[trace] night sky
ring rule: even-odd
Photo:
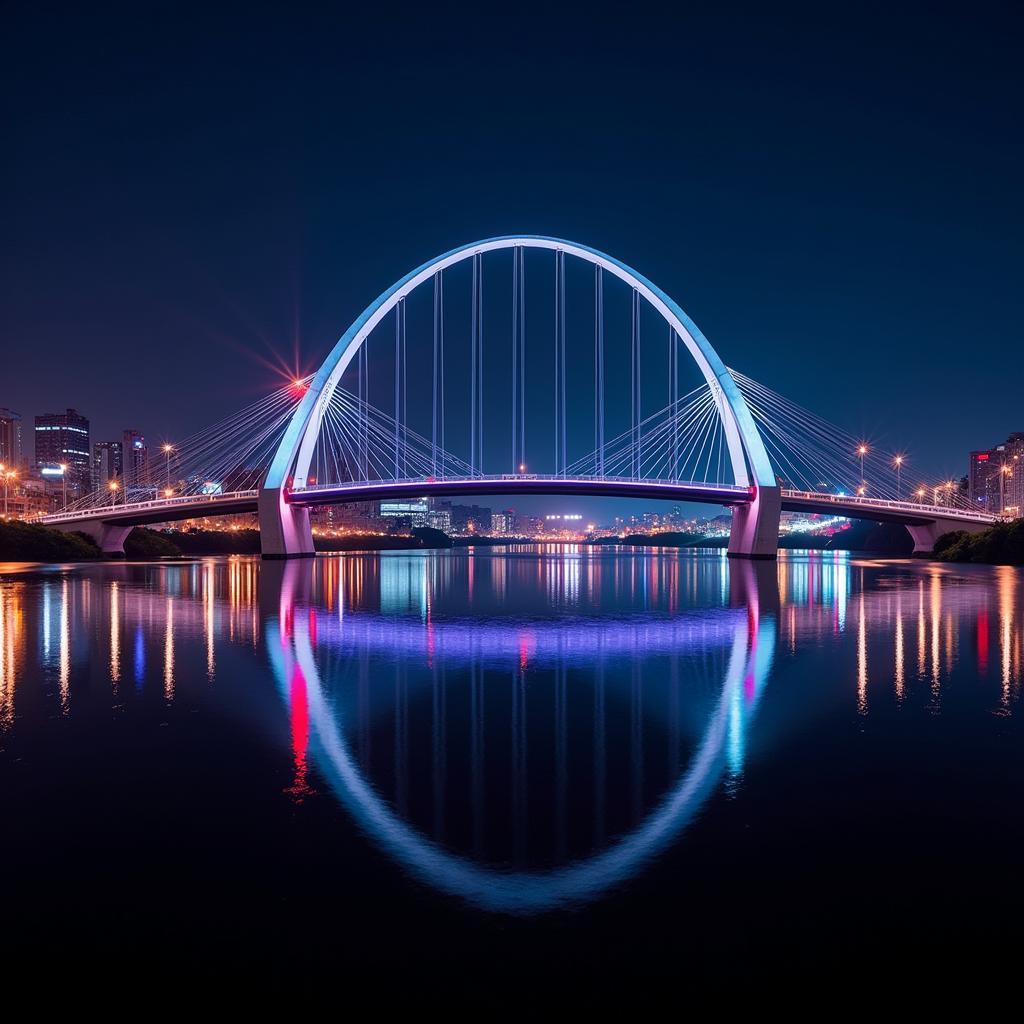
[[[1,70],[5,106],[0,401],[29,417],[73,404],[93,420],[93,441],[136,426],[154,440],[182,437],[277,386],[283,373],[311,371],[362,308],[394,280],[432,255],[476,238],[516,232],[559,235],[611,252],[661,285],[690,313],[727,362],[875,443],[905,448],[914,464],[936,476],[966,472],[967,452],[1024,429],[1021,266],[1023,218],[1021,8],[1010,5],[818,5],[672,14],[638,7],[396,7],[325,13],[316,5],[269,13],[244,4],[210,11],[180,4],[60,14],[24,3],[6,7]]]

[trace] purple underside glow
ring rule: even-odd
[[[664,500],[683,500],[723,504],[745,503],[753,499],[753,490],[743,486],[676,482],[576,479],[569,477],[558,479],[546,479],[508,477],[497,479],[433,479],[345,484],[327,487],[310,487],[286,493],[287,502],[296,505],[322,505],[337,501],[360,501],[396,495],[435,496],[444,494],[493,495],[520,493],[546,495],[567,493],[594,496],[623,496],[660,498]]]
[[[369,650],[411,656],[491,663],[519,663],[525,658],[531,664],[559,663],[568,660],[591,661],[637,654],[692,654],[731,644],[747,617],[746,609],[723,609],[668,619],[604,620],[599,618],[552,620],[474,622],[417,620],[347,612],[343,618],[320,616],[317,620],[316,647],[335,647],[346,652]]]

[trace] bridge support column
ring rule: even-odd
[[[104,557],[113,559],[125,557],[124,542],[135,527],[106,523],[99,521],[89,521],[81,523],[52,524],[50,528],[69,533],[76,532],[85,534],[96,541]]]
[[[770,487],[758,487],[752,502],[734,507],[728,550],[728,556],[738,558],[775,559],[777,555],[781,509],[781,491],[778,486]]]
[[[275,488],[261,490],[258,499],[258,514],[261,542],[261,553],[263,558],[277,559],[301,557],[311,557],[315,555],[308,509],[290,505],[285,499],[284,490]]]
[[[932,522],[914,525],[906,524],[906,528],[914,541],[913,556],[918,557],[927,557],[933,553],[935,542],[942,536],[953,531],[961,531],[973,534],[983,532],[991,527],[991,524],[959,521],[955,520],[937,520]]]

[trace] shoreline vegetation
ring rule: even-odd
[[[1000,523],[978,534],[970,534],[964,531],[955,531],[944,535],[936,542],[933,557],[937,560],[949,562],[1024,566],[1024,519],[1018,519],[1007,523]]]
[[[259,530],[162,532],[137,527],[124,543],[127,559],[155,559],[237,554],[259,554]],[[103,557],[95,541],[83,533],[66,533],[36,524],[13,521],[0,522],[0,561],[29,561],[46,562],[99,560]],[[940,561],[1024,565],[1024,519],[972,535],[959,530],[943,536],[937,541],[933,558]],[[903,527],[862,521],[831,537],[791,535],[780,538],[780,549],[843,550],[893,557],[909,557],[913,545]],[[437,529],[417,528],[408,535],[354,535],[336,538],[315,537],[317,551],[413,550],[476,546],[485,547],[538,543],[531,538],[452,538]],[[596,537],[588,543],[595,546],[614,545],[641,547],[724,548],[728,538],[708,538],[680,531],[667,533]]]

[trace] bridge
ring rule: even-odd
[[[901,523],[913,536],[915,553],[929,553],[939,536],[952,530],[980,531],[1002,518],[971,507],[949,482],[903,481],[905,457],[861,440],[724,364],[700,329],[666,293],[620,260],[578,243],[544,236],[496,237],[460,247],[415,268],[375,299],[341,337],[316,373],[283,386],[262,400],[176,445],[167,445],[146,486],[123,486],[117,481],[40,520],[49,526],[92,534],[107,555],[123,554],[123,542],[134,526],[256,511],[265,558],[304,557],[314,553],[309,509],[344,503],[423,497],[538,494],[634,497],[731,507],[730,557],[774,558],[782,510]],[[449,407],[445,395],[456,388],[462,400]]]

